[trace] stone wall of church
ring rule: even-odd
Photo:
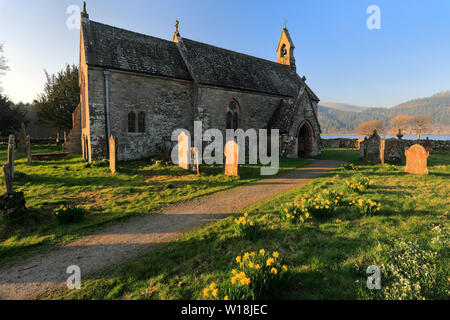
[[[202,121],[204,130],[211,128],[221,129],[225,135],[227,107],[233,99],[239,104],[239,127],[246,131],[251,128],[258,129],[266,129],[269,122],[280,104],[282,98],[275,96],[252,93],[235,90],[230,90],[218,88],[202,87],[199,90],[196,119]]]
[[[172,132],[176,129],[189,127],[193,120],[192,115],[192,82],[145,76],[122,72],[112,71],[109,84],[111,134],[118,139],[118,161],[141,159],[162,153],[163,142],[166,137],[170,139]],[[91,116],[90,121],[91,144],[93,159],[107,157],[105,117],[105,87],[103,70],[91,70],[89,74],[89,96]],[[128,132],[128,116],[129,112],[134,112],[136,117],[135,126],[137,131],[133,133]],[[138,133],[138,116],[140,112],[145,112],[145,132]]]

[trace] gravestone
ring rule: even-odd
[[[191,148],[190,153],[191,159],[190,163],[191,171],[196,173],[198,175],[200,174],[199,159],[199,154],[196,148],[194,147],[195,148]]]
[[[365,137],[361,137],[363,138],[359,138],[357,141],[356,148],[358,150],[360,150],[361,146],[361,141],[362,143],[365,139]]]
[[[65,130],[63,136],[64,140],[64,144],[66,144],[67,140],[67,133]]]
[[[178,140],[178,158],[179,166],[184,169],[189,170],[189,137],[183,132],[179,135]]]
[[[360,152],[361,156],[365,161],[375,163],[382,163],[383,161],[382,157],[380,153],[381,147],[381,139],[376,130],[375,129],[373,133],[369,138],[365,138],[361,143],[361,145]]]
[[[429,156],[429,152],[426,151],[425,148],[420,145],[416,144],[411,147],[405,152],[406,158],[406,163],[405,172],[415,174],[428,174],[429,172],[427,166],[427,160]]]
[[[405,149],[404,142],[401,140],[393,138],[385,140],[384,153],[384,160],[385,162],[394,163],[404,163],[405,159]]]
[[[111,134],[109,141],[109,164],[111,172],[111,173],[115,174],[117,171],[116,163],[117,159],[117,141]]]
[[[432,148],[432,145],[428,137],[427,138],[425,142],[424,142],[423,146],[427,152],[431,152]]]
[[[171,152],[172,142],[170,139],[166,138],[163,143],[162,160],[165,164],[166,163],[170,160],[170,156]]]
[[[225,175],[236,176],[238,176],[238,169],[239,153],[239,149],[237,143],[234,141],[230,141],[226,143],[224,152],[225,154]]]
[[[27,135],[26,141],[27,157],[27,163],[30,164],[32,163],[32,159],[31,146],[31,139],[29,135]]]
[[[18,142],[18,152],[23,153],[27,152],[26,151],[26,136],[27,138],[26,129],[24,123],[22,123],[21,126],[20,134],[20,138]]]
[[[19,217],[24,215],[27,211],[25,204],[25,198],[23,192],[14,192],[14,188],[13,184],[14,180],[14,153],[15,143],[14,137],[12,134],[9,138],[8,151],[7,157],[8,163],[4,164],[3,168],[5,179],[7,193],[0,197],[0,213],[3,217],[7,219]]]
[[[14,135],[10,135],[9,138],[7,156],[7,162],[9,165],[9,171],[10,169],[12,179],[14,179],[14,155],[15,143],[15,139]]]

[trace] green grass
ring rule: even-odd
[[[15,169],[16,173],[15,190],[24,192],[29,212],[24,222],[19,224],[8,223],[0,218],[0,265],[6,262],[25,257],[38,251],[66,243],[106,225],[134,217],[156,213],[165,206],[197,197],[225,190],[260,179],[260,165],[240,165],[240,177],[224,176],[224,166],[202,166],[199,177],[176,166],[160,166],[150,165],[148,161],[135,161],[118,164],[118,174],[112,175],[108,168],[86,168],[82,158],[76,156],[56,161],[34,162],[27,166],[25,154],[16,153]],[[78,205],[88,213],[83,222],[67,225],[58,225],[52,210],[61,205]],[[308,161],[296,159],[280,159],[280,174],[308,164]],[[33,146],[33,153],[61,152],[60,146]],[[6,163],[6,144],[0,144],[0,163]],[[6,190],[4,183],[3,171],[0,169],[0,194],[4,194]]]
[[[315,194],[324,189],[346,192],[343,180],[355,174],[340,168],[331,173],[285,193],[247,208],[252,219],[257,219],[262,229],[256,241],[243,240],[236,235],[233,223],[236,216],[232,216],[212,225],[199,228],[128,263],[121,268],[104,272],[91,279],[83,281],[83,288],[78,291],[59,290],[46,297],[54,299],[201,299],[203,289],[213,281],[219,284],[230,279],[230,272],[235,267],[234,258],[246,252],[262,249],[280,252],[280,258],[289,268],[289,282],[277,298],[282,299],[354,299],[371,298],[366,289],[361,289],[361,283],[367,279],[365,272],[368,266],[389,262],[383,247],[401,239],[429,244],[436,234],[433,230],[437,225],[448,233],[448,183],[450,154],[432,154],[429,163],[430,175],[420,176],[405,174],[402,166],[360,164],[357,171],[375,181],[372,186],[361,194],[344,193],[346,200],[364,198],[383,203],[380,215],[364,218],[353,208],[347,207],[339,208],[333,217],[324,221],[310,220],[300,230],[295,225],[283,223],[280,216],[280,205],[302,196]],[[327,150],[322,159],[345,158],[358,159],[357,151],[347,151]],[[448,247],[438,247],[443,256],[437,260],[438,267],[443,269],[448,278]],[[448,280],[438,284],[448,289]],[[447,297],[438,295],[433,297],[442,299]]]

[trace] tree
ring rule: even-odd
[[[412,118],[412,116],[404,115],[398,115],[390,120],[389,125],[392,133],[395,134],[396,134],[401,130],[403,131],[407,129],[409,125]]]
[[[432,118],[428,116],[416,116],[411,118],[410,123],[411,128],[412,128],[417,135],[419,141],[421,138],[421,134],[428,130],[430,130],[433,123],[434,122]]]
[[[43,125],[49,128],[54,128],[58,130],[68,130],[72,129],[72,114],[80,102],[80,92],[78,82],[78,67],[74,65],[67,65],[66,68],[54,75],[50,75],[45,71],[47,81],[44,88],[44,92],[37,97],[33,102],[37,110],[37,114],[39,119]]]
[[[375,129],[376,131],[381,134],[385,133],[386,129],[385,126],[382,121],[378,120],[374,120],[366,122],[365,122],[361,124],[355,129],[355,133],[360,134],[367,136],[371,135]]]
[[[13,103],[9,101],[7,97],[0,94],[0,135],[5,137],[19,130],[22,122],[24,122],[25,113],[21,111],[17,108],[14,108]]]
[[[5,72],[10,70],[8,66],[7,67],[7,62],[5,56],[2,55],[4,46],[4,44],[0,44],[0,76],[6,75],[5,74]],[[0,85],[0,92],[2,91],[2,87]],[[1,81],[0,83],[1,85]]]

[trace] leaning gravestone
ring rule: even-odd
[[[360,153],[362,158],[366,161],[376,163],[380,163],[384,161],[380,155],[381,145],[381,139],[376,130],[374,130],[373,134],[368,138],[367,138],[362,142],[361,143]]]
[[[116,147],[117,149],[117,142],[115,138],[111,135],[110,139],[109,140],[109,163],[111,172],[114,174],[117,172],[116,162],[117,152]]]
[[[26,139],[27,135],[26,130],[24,123],[22,123],[21,126],[20,134],[20,138],[18,142],[18,151],[21,153],[25,153],[26,151]]]
[[[226,160],[225,167],[225,175],[236,176],[238,176],[238,169],[239,153],[239,149],[237,143],[234,141],[230,141],[225,145],[225,149],[224,151]]]
[[[191,171],[196,173],[198,175],[200,174],[199,161],[199,154],[196,148],[194,147],[195,148],[191,148],[190,154],[191,158],[190,165]]]
[[[179,135],[178,140],[178,162],[180,167],[184,169],[189,170],[189,137],[183,132]]]
[[[429,172],[427,166],[427,160],[429,156],[429,152],[428,152],[420,145],[416,144],[411,147],[405,152],[406,158],[406,163],[405,172],[415,174],[428,174]]]

